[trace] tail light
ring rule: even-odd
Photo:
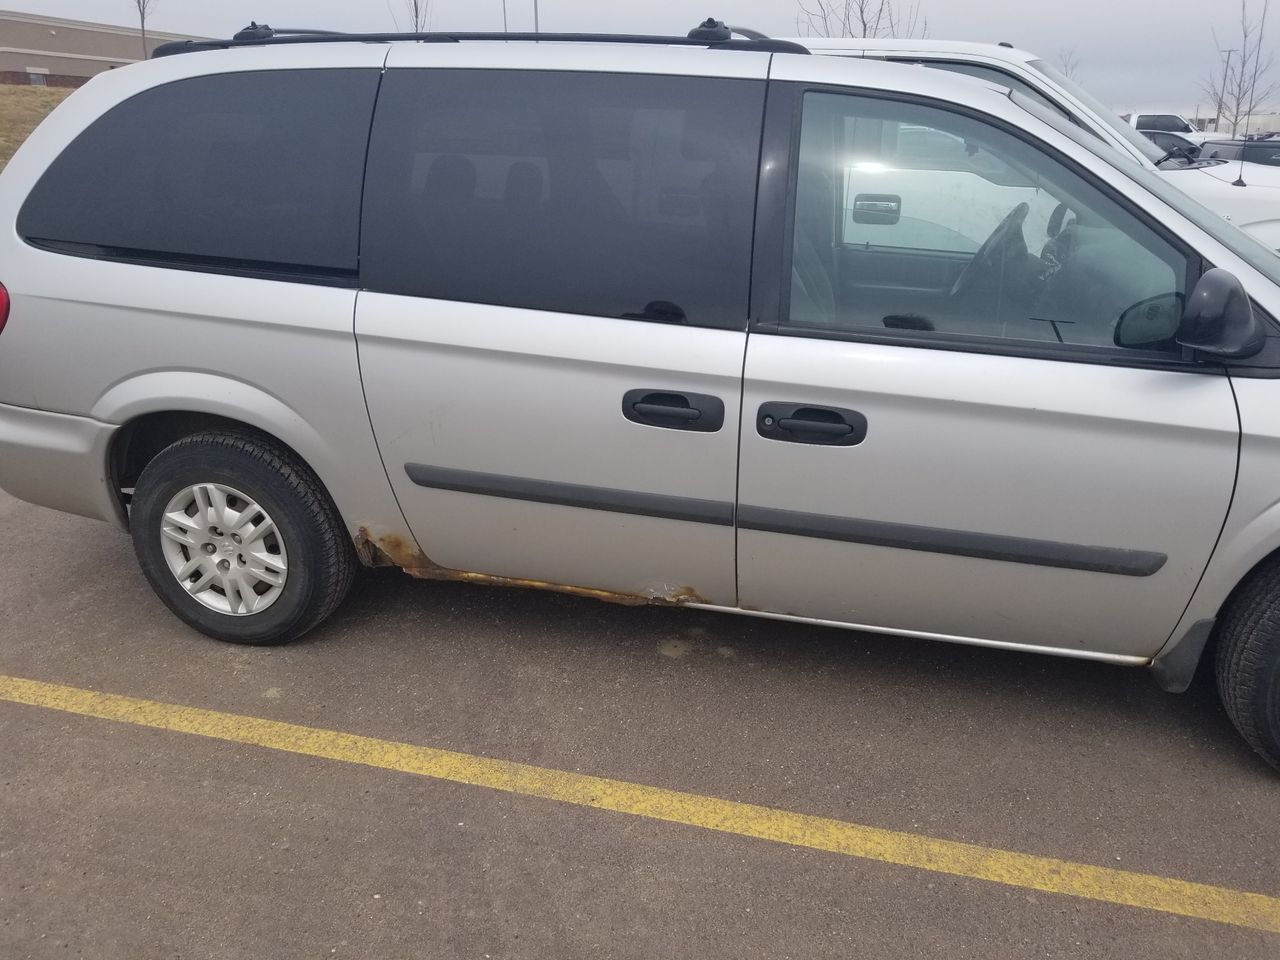
[[[0,283],[0,334],[4,330],[10,311],[10,300],[8,292],[2,283]]]

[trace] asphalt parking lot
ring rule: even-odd
[[[187,958],[782,958],[1277,957],[1280,925],[1280,778],[1252,756],[1232,730],[1203,677],[1181,698],[1162,694],[1139,671],[660,608],[627,609],[565,596],[413,580],[392,570],[366,574],[345,609],[304,641],[274,650],[230,647],[194,635],[167,614],[136,571],[128,538],[105,526],[0,498],[0,957]],[[775,815],[753,808],[713,830],[695,822],[725,799],[805,816],[793,837],[751,832]],[[494,758],[539,768],[498,790],[467,780]],[[1077,863],[1105,869],[1098,896],[1061,894]],[[384,740],[453,752],[417,773]],[[1130,870],[1163,898],[1161,910],[1123,904]],[[981,845],[1004,883],[985,879],[973,862],[938,840]],[[589,776],[626,782],[599,804],[572,793]],[[355,758],[329,759],[337,734],[361,734]],[[814,830],[852,838],[852,850],[813,849]],[[902,850],[936,858],[935,870],[889,863]],[[84,690],[121,695],[116,720]],[[249,733],[263,719],[282,741],[265,747]],[[36,704],[14,702],[22,681],[35,681]],[[1188,917],[1208,903],[1225,922]],[[637,795],[652,806],[619,813]]]

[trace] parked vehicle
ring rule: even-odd
[[[1168,154],[1179,155],[1188,159],[1195,159],[1201,156],[1201,146],[1187,139],[1181,134],[1155,130],[1140,130],[1140,132]]]
[[[1202,143],[1215,134],[1199,130],[1189,121],[1181,115],[1146,111],[1135,111],[1122,117],[1129,125],[1142,132],[1155,131],[1177,134],[1194,143]]]
[[[658,603],[1149,667],[1166,689],[1185,689],[1210,638],[1223,701],[1247,741],[1274,765],[1280,762],[1280,259],[1059,114],[983,82],[885,62],[810,56],[785,41],[735,40],[714,24],[689,40],[468,34],[429,44],[372,36],[273,36],[180,45],[154,61],[101,74],[53,111],[0,176],[0,487],[28,501],[128,528],[143,572],[168,608],[200,632],[239,644],[289,641],[317,625],[340,604],[359,565],[392,564],[424,578],[544,588],[626,603]]]
[[[1166,153],[1081,86],[1035,55],[1006,44],[972,43],[926,39],[904,40],[806,38],[799,40],[816,53],[839,56],[872,58],[923,66],[984,79],[1036,101],[1111,146],[1149,170],[1156,170],[1173,184],[1271,249],[1280,252],[1280,194],[1263,188],[1271,184],[1248,182],[1248,190],[1231,185],[1236,177],[1228,177],[1211,162],[1190,163],[1180,158],[1164,158]]]
[[[1246,164],[1273,167],[1280,167],[1280,140],[1270,139],[1266,140],[1210,140],[1205,143],[1204,150],[1206,157],[1230,161],[1234,164],[1242,159]]]

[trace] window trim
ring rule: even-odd
[[[914,59],[895,54],[885,58],[890,62],[902,64],[915,64],[938,70],[947,71],[947,64],[957,64],[985,69],[1014,81],[1014,84],[1000,83],[1012,91],[1028,97],[1027,90],[1032,91],[1042,106],[1046,106],[1060,114],[1062,118],[1095,137],[1101,140],[1100,135],[1084,124],[1074,112],[1031,83],[1002,66],[960,57],[948,58],[925,55]],[[999,82],[980,77],[957,70],[950,70],[953,75],[961,75],[988,82]]]
[[[770,81],[763,139],[760,206],[773,205],[774,210],[758,210],[749,333],[946,350],[985,355],[996,355],[1214,375],[1277,376],[1270,367],[1233,368],[1216,361],[1083,345],[1047,344],[1042,348],[1018,340],[957,335],[953,341],[929,332],[914,332],[911,336],[868,328],[849,331],[797,326],[789,324],[798,163],[804,96],[813,92],[908,104],[942,110],[991,126],[1046,154],[1097,189],[1185,257],[1187,263],[1186,288],[1190,292],[1211,264],[1171,230],[1153,219],[1121,191],[1102,180],[1066,154],[1007,121],[957,103],[924,96],[882,89],[791,81]],[[764,189],[766,168],[772,181],[768,192]]]
[[[26,244],[39,250],[59,255],[122,264],[246,278],[354,289],[359,287],[358,271],[336,268],[317,267],[191,254],[181,254],[108,246],[72,241],[51,240],[34,237],[22,237]]]

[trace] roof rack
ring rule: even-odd
[[[188,40],[165,43],[155,48],[153,58],[198,51],[255,46],[335,42],[379,42],[402,41],[433,43],[451,43],[475,41],[575,42],[692,46],[720,49],[808,54],[809,50],[798,43],[770,38],[754,30],[727,26],[721,21],[709,18],[682,37],[671,37],[644,35],[571,33],[451,32],[402,32],[350,33],[296,28],[290,29],[274,29],[267,25],[254,22],[227,40]]]

